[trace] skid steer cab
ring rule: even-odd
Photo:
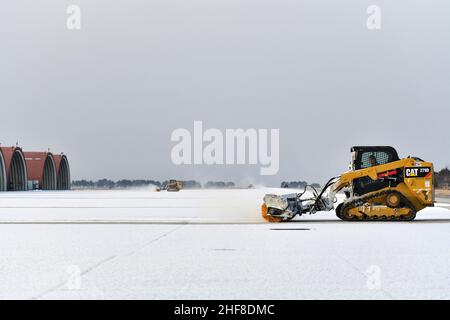
[[[387,146],[355,146],[351,148],[352,156],[350,170],[337,177],[331,178],[320,191],[309,185],[300,193],[281,195],[269,194],[265,195],[262,207],[262,217],[268,222],[279,222],[291,220],[297,215],[301,215],[306,213],[313,214],[319,211],[330,211],[334,209],[338,218],[348,221],[383,220],[396,221],[411,221],[416,217],[416,213],[427,207],[434,206],[434,197],[433,164],[416,157],[408,157],[400,159],[395,148]],[[346,195],[344,201],[338,204],[336,196],[337,192],[342,192]]]

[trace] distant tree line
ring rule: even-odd
[[[235,183],[231,182],[215,181],[209,181],[205,184],[204,188],[209,188],[207,189],[216,188],[233,188],[235,187]]]
[[[76,189],[119,189],[136,188],[153,186],[164,189],[168,182],[169,181],[145,180],[141,179],[135,180],[122,179],[122,180],[115,181],[107,179],[102,179],[95,181],[88,180],[82,179],[84,180],[78,180],[72,181],[72,187]],[[236,188],[235,182],[213,181],[208,181],[203,186],[200,182],[193,180],[187,180],[185,181],[181,181],[184,189],[198,189],[202,188],[209,189],[217,189]],[[434,179],[435,187],[442,188],[450,188],[450,171],[448,167],[434,173],[436,178]],[[299,180],[301,181],[283,181],[281,184],[281,188],[288,188],[303,189],[309,182]],[[320,184],[316,183],[312,183],[311,185],[316,188],[321,188]],[[250,185],[249,188],[254,186]]]
[[[307,185],[309,184],[308,182],[304,181],[283,181],[281,184],[281,188],[291,188],[302,189]],[[313,183],[309,185],[313,186],[315,188],[320,188],[320,184],[317,183]]]
[[[72,181],[72,188],[99,189],[122,189],[134,187],[141,187],[152,186],[161,187],[161,183],[159,181],[151,180],[132,180],[124,179],[116,181],[111,180],[107,179],[101,179],[96,181],[88,180],[82,179],[84,180],[76,180]]]
[[[164,190],[169,181],[145,180],[134,180],[124,179],[116,181],[108,179],[101,179],[96,181],[88,180],[82,179],[84,180],[76,180],[72,181],[72,187],[75,189],[120,189],[137,188],[148,187],[153,186]],[[183,189],[218,188],[235,188],[235,182],[213,181],[209,181],[204,185],[197,181],[193,180],[186,180],[182,182]]]
[[[124,179],[116,181],[108,179],[101,179],[96,181],[81,179],[83,180],[76,180],[72,181],[72,187],[75,189],[117,189],[140,188],[153,186],[164,190],[169,181],[147,180],[142,179],[134,180]],[[238,187],[234,182],[218,181],[209,181],[202,185],[200,182],[193,180],[186,180],[182,182],[183,189],[230,189]],[[305,181],[291,181],[287,182],[285,181],[281,183],[281,188],[292,188],[303,189],[308,183]],[[316,188],[320,188],[320,184],[315,183],[311,184]],[[253,185],[249,185],[248,188],[253,188]]]
[[[450,188],[450,171],[447,166],[445,168],[439,171],[440,172],[435,172],[435,176],[434,183],[435,181],[435,186],[439,188]]]

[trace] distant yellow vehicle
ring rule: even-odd
[[[308,213],[312,214],[318,211],[328,211],[333,210],[337,192],[342,191],[346,194],[346,199],[335,208],[336,214],[340,219],[348,221],[379,220],[391,220],[410,221],[415,218],[417,212],[427,207],[434,206],[434,195],[433,164],[416,157],[399,158],[395,149],[391,147],[367,147],[357,146],[351,148],[352,154],[351,170],[329,180],[320,193],[312,186],[307,186],[302,193],[292,194],[280,196],[272,194],[266,194],[262,208],[262,217],[270,222],[278,222],[290,220],[296,215]],[[314,191],[312,197],[302,198],[308,187]]]
[[[171,178],[167,184],[165,189],[170,192],[177,192],[181,190],[182,188],[182,183],[183,182],[172,179]]]

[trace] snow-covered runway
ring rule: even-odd
[[[340,221],[332,213],[319,213],[313,216],[304,216],[291,223],[267,224],[262,222],[259,215],[259,207],[263,195],[268,192],[285,193],[283,189],[256,189],[252,190],[183,190],[178,193],[139,191],[95,191],[0,193],[0,298],[166,298],[195,299],[199,298],[252,299],[377,298],[381,299],[422,298],[450,298],[450,210],[442,203],[442,208],[429,208],[421,211],[415,222],[368,222],[348,223]],[[443,203],[446,199],[437,199]]]

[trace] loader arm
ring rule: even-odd
[[[388,178],[388,173],[393,170],[398,169],[402,169],[406,166],[411,163],[412,158],[406,158],[400,160],[384,164],[362,169],[351,171],[346,172],[341,175],[332,188],[337,192],[341,191],[343,188],[351,186],[354,180],[360,178],[364,177],[368,177],[374,180],[381,178],[380,176],[386,173]]]

